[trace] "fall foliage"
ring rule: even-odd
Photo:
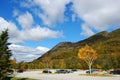
[[[120,67],[120,29],[118,29],[111,32],[108,32],[104,31],[96,34],[84,40],[76,42],[62,42],[58,44],[49,51],[44,54],[37,59],[32,61],[33,62],[25,62],[24,65],[22,63],[21,67],[28,67],[28,69],[41,69],[46,68],[46,62],[45,58],[47,57],[51,57],[50,58],[49,62],[50,61],[48,66],[51,68],[56,69],[61,68],[72,69],[76,68],[77,69],[88,69],[88,65],[86,64],[84,60],[83,60],[78,57],[78,53],[79,49],[83,48],[86,44],[87,44],[95,50],[98,55],[96,58],[94,57],[93,56],[94,65],[92,65],[92,68],[107,70],[112,69],[119,69]],[[97,60],[94,59],[96,59],[97,57]]]
[[[87,45],[86,46],[80,49],[78,54],[79,58],[86,61],[86,62],[91,61],[92,61],[96,60],[98,56],[95,50],[90,47]]]
[[[87,45],[86,46],[80,49],[79,48],[78,57],[82,60],[83,60],[88,64],[90,71],[91,71],[91,67],[93,63],[93,61],[97,59],[98,55],[95,50],[90,47]],[[90,73],[91,73],[91,72],[90,72]]]

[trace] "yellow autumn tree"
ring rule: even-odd
[[[91,67],[93,63],[93,61],[97,59],[98,57],[98,55],[95,50],[90,47],[91,46],[86,45],[85,47],[79,49],[78,56],[81,60],[83,60],[88,64],[90,73],[91,75]]]

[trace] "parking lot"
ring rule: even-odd
[[[116,75],[106,76],[84,76],[80,74],[85,74],[85,71],[80,70],[80,71],[75,72],[71,73],[61,74],[52,73],[51,75],[51,73],[47,74],[45,73],[41,73],[43,72],[39,70],[37,71],[28,71],[21,73],[16,74],[16,77],[29,78],[40,80],[120,80],[120,75]],[[54,70],[51,71],[54,72]]]

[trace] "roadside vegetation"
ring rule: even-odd
[[[10,80],[34,80],[36,79],[24,78],[13,78]]]
[[[106,74],[81,74],[79,75],[86,76],[96,76],[104,77],[108,77],[112,76],[108,73],[104,73]]]

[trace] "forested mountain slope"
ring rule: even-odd
[[[86,63],[78,58],[78,50],[82,47],[86,45],[86,44],[92,47],[97,52],[99,56],[95,63],[94,63],[93,67],[96,68],[108,69],[111,68],[120,68],[120,29],[118,29],[111,32],[108,32],[104,31],[96,34],[86,39],[75,43],[69,42],[62,42],[58,44],[49,51],[47,52],[43,55],[37,59],[30,63],[31,64],[35,64],[33,65],[39,64],[38,68],[45,68],[46,66],[46,62],[50,68],[79,68],[86,69],[87,67]]]

